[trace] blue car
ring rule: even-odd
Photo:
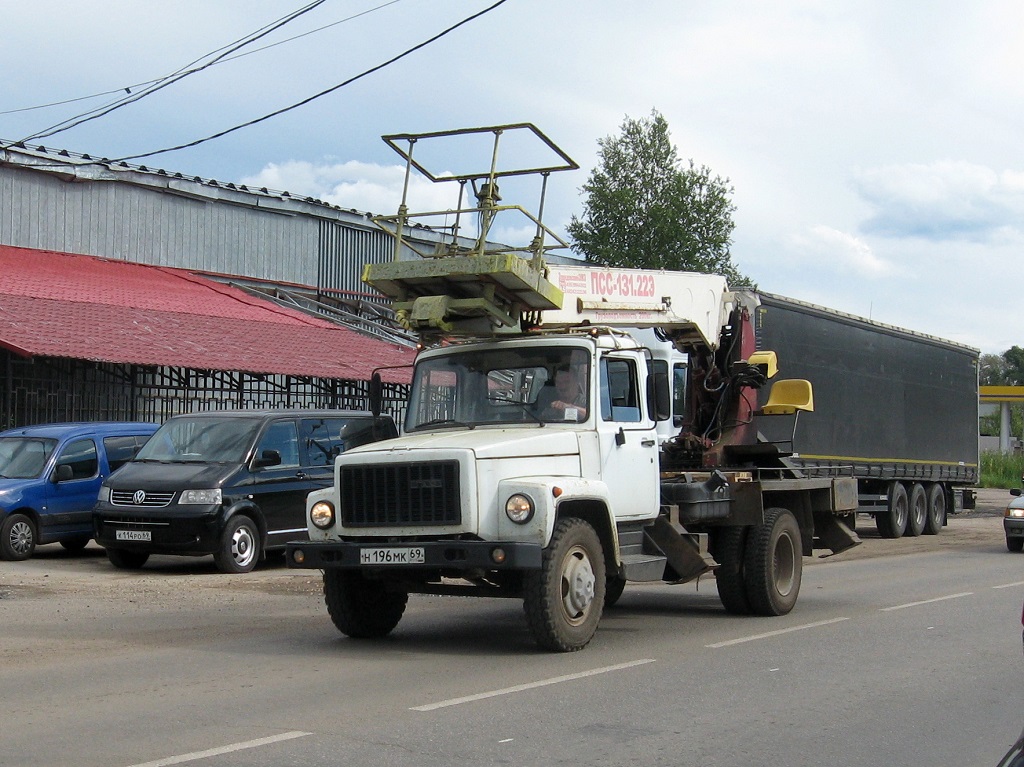
[[[133,457],[158,427],[151,423],[100,422],[39,425],[0,432],[0,559],[18,561],[31,557],[37,545],[58,542],[69,551],[80,551],[92,537],[92,514],[102,482],[114,471]]]

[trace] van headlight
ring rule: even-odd
[[[222,492],[220,488],[215,489],[195,489],[182,491],[179,501],[180,505],[218,505],[222,503]]]
[[[530,497],[521,493],[516,493],[509,497],[506,503],[505,510],[506,515],[513,523],[520,524],[526,524],[532,519],[534,512],[534,503]]]
[[[1005,516],[1011,518],[1024,518],[1024,507],[1008,507],[1005,512]]]
[[[319,529],[326,529],[332,526],[335,520],[335,513],[333,505],[327,501],[319,501],[312,506],[309,513],[309,518],[313,525]]]
[[[110,490],[109,486],[101,485],[98,494],[97,502],[103,502],[110,503]]]

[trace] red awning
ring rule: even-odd
[[[368,380],[374,368],[411,363],[416,352],[255,297],[239,289],[181,269],[151,266],[86,256],[0,245],[0,345],[21,356],[46,356],[118,363],[274,374],[334,379]],[[383,371],[385,381],[409,381],[408,371]]]

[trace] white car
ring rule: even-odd
[[[1024,551],[1024,496],[1020,489],[1013,489],[1009,491],[1013,497],[1008,504],[1004,513],[1004,528],[1007,549],[1012,552],[1019,552]]]

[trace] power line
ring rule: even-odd
[[[402,1],[403,0],[390,0],[377,6],[297,35],[248,51],[243,52],[211,62],[210,66],[236,60],[316,33],[353,20]],[[0,116],[43,109],[97,98],[123,92],[130,94],[133,89],[158,83],[176,73],[158,78],[133,84],[111,90],[74,98],[26,107],[0,111]],[[200,59],[213,54],[207,54]]]
[[[188,76],[203,70],[221,61],[229,54],[267,35],[322,4],[327,0],[315,0],[307,5],[251,33],[240,39],[196,59],[161,79],[142,91],[121,98],[108,104],[67,119],[22,139],[22,142],[48,137],[106,115],[122,107],[135,102]],[[211,61],[190,69],[193,65],[218,53]]]
[[[488,13],[508,1],[499,0],[490,6],[462,20],[430,38],[397,55],[392,58],[338,84],[289,106],[280,109],[260,117],[200,139],[173,147],[117,158],[110,162],[120,162],[154,156],[193,147],[250,126],[257,124],[305,105],[386,67],[434,42],[458,28]]]

